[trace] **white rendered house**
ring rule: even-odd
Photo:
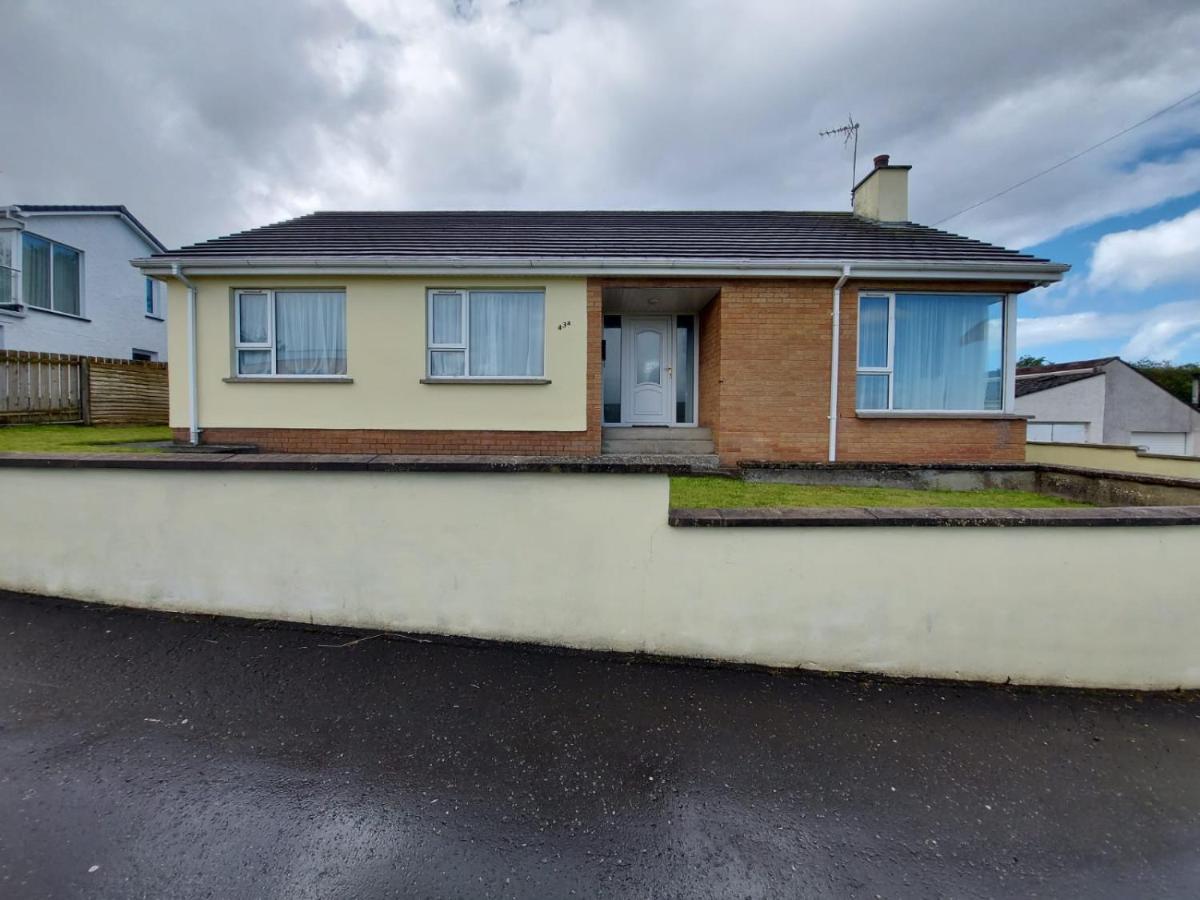
[[[129,264],[131,259],[162,251],[164,246],[123,206],[23,205],[0,207],[0,350],[21,350],[131,359],[166,360],[166,306],[163,286],[147,278]]]

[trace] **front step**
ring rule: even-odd
[[[715,472],[720,472],[720,460],[715,454],[643,454],[605,453],[603,458],[616,462],[632,464],[688,466],[693,469],[711,470]]]
[[[602,428],[602,453],[636,456],[712,456],[714,452],[711,429],[707,428],[634,427]]]

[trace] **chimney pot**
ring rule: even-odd
[[[886,167],[889,163],[890,156],[887,154],[881,154],[874,157],[874,164],[875,168],[879,168]]]

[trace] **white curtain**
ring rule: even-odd
[[[882,368],[887,367],[889,302],[888,297],[863,297],[859,303],[859,313],[858,332],[859,336],[858,363],[859,368]]]
[[[544,320],[544,295],[539,292],[471,292],[469,305],[470,327],[470,376],[541,376],[543,372]]]
[[[292,292],[278,291],[275,296],[276,362],[277,375],[305,375],[346,374],[345,294],[340,292]]]
[[[1001,408],[1000,386],[1002,351],[1002,297],[994,296],[908,294],[896,296],[893,407],[899,410],[988,410]]]
[[[438,345],[463,345],[461,306],[463,298],[457,294],[440,294],[434,293],[432,299],[432,328],[431,343]]]
[[[242,293],[239,298],[238,306],[239,316],[239,343],[254,344],[261,344],[268,342],[269,298],[266,293],[256,294]]]

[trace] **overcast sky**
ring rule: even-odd
[[[0,202],[124,203],[171,247],[318,209],[389,208],[848,208],[849,148],[816,133],[854,118],[861,123],[859,175],[876,152],[912,166],[910,216],[929,225],[1143,118],[1200,87],[1200,3],[1085,0],[1030,4],[941,0],[874,2],[670,2],[666,0],[328,0],[174,0],[0,0]],[[1012,247],[1050,249],[1077,268],[1066,284],[1022,299],[1022,348],[1064,359],[1099,352],[1200,357],[1200,103],[1192,102],[1034,183],[940,226]]]

